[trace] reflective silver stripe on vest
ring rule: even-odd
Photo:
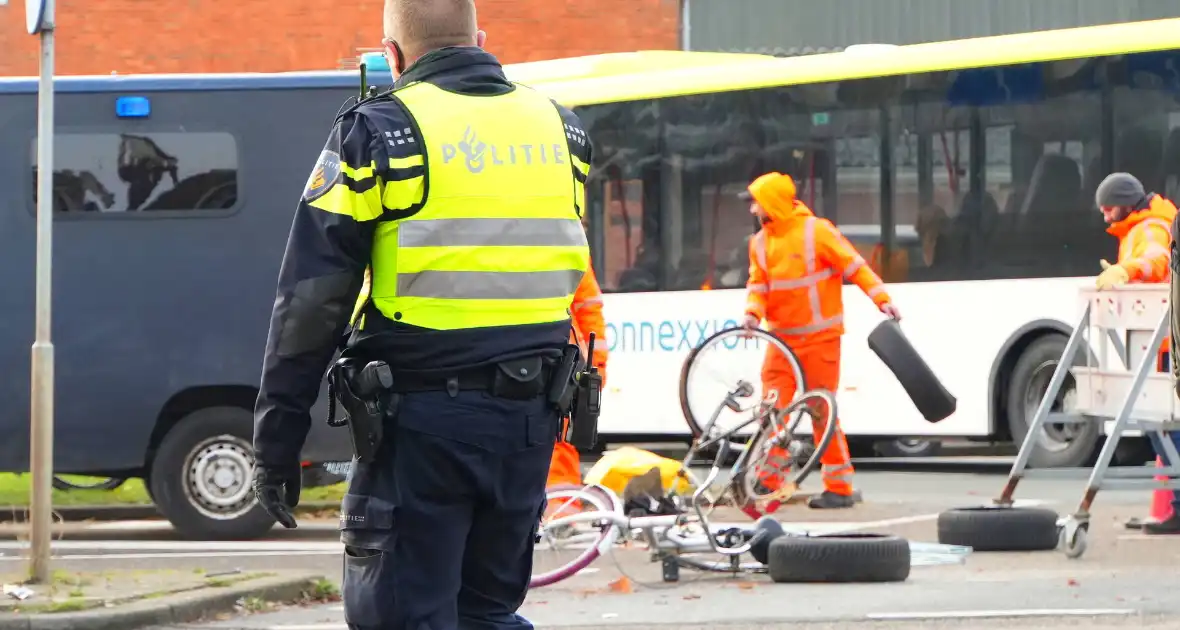
[[[756,262],[758,266],[765,274],[770,275],[767,266],[766,236],[764,231],[760,231],[754,236],[755,254]]]
[[[1143,220],[1130,231],[1143,230],[1148,226],[1151,225],[1155,225],[1164,229],[1170,234],[1171,230],[1171,224],[1164,219],[1160,218],[1151,218]]]
[[[461,299],[540,299],[566,297],[574,293],[584,274],[582,270],[559,270],[553,271],[519,272],[429,271],[397,274],[398,297]]]
[[[532,218],[452,218],[431,220],[405,221],[398,227],[398,247],[497,246],[587,246],[585,231],[577,219]]]
[[[812,216],[806,219],[804,230],[804,257],[808,276],[815,275],[817,268],[816,233],[816,218]],[[817,282],[808,288],[808,295],[813,318],[813,323],[822,320],[822,312]]]
[[[812,273],[800,278],[791,279],[775,280],[771,281],[769,286],[770,290],[786,290],[810,287],[815,287],[818,283],[831,277],[836,273],[830,269],[826,269]]]

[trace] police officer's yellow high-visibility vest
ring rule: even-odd
[[[524,86],[500,96],[467,96],[449,92],[428,83],[415,83],[395,91],[394,96],[406,106],[418,128],[414,134],[425,155],[425,206],[408,218],[380,223],[373,240],[370,301],[386,317],[397,322],[439,330],[547,323],[568,319],[573,295],[589,264],[588,243],[574,204],[580,202],[568,152],[566,129],[556,106],[546,97]]]

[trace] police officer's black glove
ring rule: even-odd
[[[258,502],[271,516],[285,528],[296,528],[297,524],[292,511],[298,504],[301,491],[302,471],[299,464],[283,467],[259,465],[255,466],[253,485]]]

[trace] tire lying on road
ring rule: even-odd
[[[150,465],[150,493],[158,509],[184,538],[200,540],[258,539],[273,527],[274,521],[257,503],[251,485],[254,460],[252,448],[253,417],[250,411],[235,407],[213,407],[195,411],[179,421],[162,439]]]
[[[911,555],[909,543],[906,539],[891,535],[864,533],[847,533],[830,535],[808,536],[782,535],[771,542],[768,557],[768,573],[775,583],[821,582],[839,583],[898,582],[907,580],[911,567]]]
[[[1058,546],[1059,536],[1057,527],[1058,513],[1046,508],[1023,507],[979,506],[953,509],[940,513],[937,524],[939,544],[970,546],[976,551],[1030,551],[1053,550]]]
[[[957,399],[945,389],[941,382],[905,336],[898,321],[887,319],[877,325],[867,338],[869,347],[893,373],[919,411],[928,422],[938,422],[953,414],[957,406]]]

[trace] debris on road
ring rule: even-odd
[[[3,585],[3,591],[5,595],[17,600],[24,600],[34,595],[34,591],[26,587],[19,585],[7,583]]]

